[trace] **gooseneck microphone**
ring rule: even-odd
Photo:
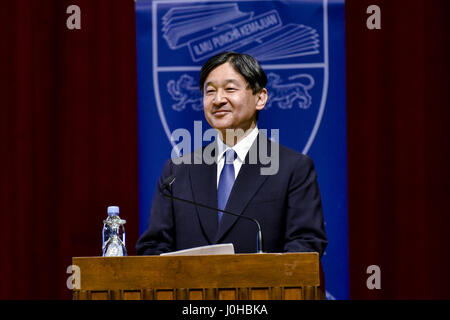
[[[193,201],[177,197],[172,195],[169,187],[174,183],[175,179],[175,175],[170,175],[167,179],[163,181],[159,188],[161,192],[165,197],[176,200],[191,204],[197,206],[212,210],[216,212],[219,211],[231,215],[249,220],[253,222],[257,225],[258,230],[257,235],[257,253],[263,253],[262,238],[262,230],[260,224],[256,219],[252,218],[216,208],[203,204]],[[170,193],[166,193],[166,191]]]

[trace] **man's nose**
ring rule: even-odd
[[[220,105],[226,103],[226,97],[225,93],[221,90],[217,90],[215,94],[213,102],[215,103],[213,104]]]

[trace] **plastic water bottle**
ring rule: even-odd
[[[107,209],[108,217],[103,222],[103,238],[102,236],[103,243],[102,248],[103,252],[103,256],[107,257],[116,256],[126,256],[127,252],[125,242],[125,231],[124,224],[127,222],[119,217],[119,206],[109,206]]]

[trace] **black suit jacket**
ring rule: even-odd
[[[260,133],[249,151],[236,179],[229,197],[225,210],[257,219],[262,227],[264,252],[308,252],[315,251],[322,255],[327,244],[320,194],[317,182],[317,177],[312,160],[307,156],[272,142]],[[233,216],[224,213],[219,227],[217,223],[217,212],[175,200],[166,199],[157,188],[153,199],[148,230],[139,239],[136,246],[139,255],[151,255],[200,246],[221,243],[233,243],[236,253],[256,253],[256,239],[257,227],[252,221]],[[175,175],[176,179],[171,187],[173,195],[217,208],[217,164],[195,163],[200,161],[204,148],[185,157],[190,160],[191,164],[176,164],[171,160],[167,160],[159,181],[159,185],[171,175]],[[261,142],[268,143],[268,156],[275,156],[276,147],[279,147],[279,168],[277,173],[272,175],[262,175],[261,170],[267,162],[258,157],[256,165],[250,163],[249,156],[258,149]]]

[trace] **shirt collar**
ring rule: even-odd
[[[231,148],[236,152],[237,156],[241,162],[244,162],[246,156],[249,150],[257,136],[259,132],[257,125],[254,129],[241,140]],[[217,138],[218,150],[218,156],[217,161],[220,161],[224,155],[224,154],[230,147],[223,142],[218,134]]]

